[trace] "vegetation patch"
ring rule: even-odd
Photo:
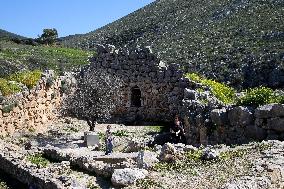
[[[244,96],[243,96],[239,99],[237,103],[238,105],[249,106],[257,107],[263,105],[271,103],[284,103],[284,96],[280,94],[278,94],[270,88],[264,87],[257,87],[255,88],[249,89],[246,91],[245,92]]]
[[[18,84],[12,82],[2,78],[0,78],[0,92],[1,92],[3,96],[8,96],[10,95],[21,91],[21,89]]]
[[[142,189],[157,188],[163,189],[165,188],[162,184],[151,178],[144,178],[146,179],[141,179],[136,182],[136,186]]]
[[[236,100],[236,91],[231,87],[219,82],[209,79],[204,78],[195,73],[189,73],[185,74],[185,78],[186,77],[193,81],[200,83],[205,86],[210,88],[211,91],[214,96],[222,102],[226,104],[233,104]]]
[[[235,150],[231,150],[223,152],[221,152],[219,156],[222,161],[222,159],[224,160],[236,158],[240,158],[244,157],[247,153],[248,152],[247,149],[239,149]]]
[[[50,162],[48,159],[44,158],[42,154],[36,154],[32,155],[29,155],[27,158],[27,160],[33,164],[34,164],[40,167],[47,167]]]
[[[90,56],[94,55],[94,51],[85,51],[77,49],[67,48],[56,46],[58,47],[52,46],[40,46],[42,45],[37,46],[18,44],[14,43],[10,41],[0,41],[1,50],[0,53],[0,60],[4,61],[9,62],[17,67],[13,72],[19,71],[23,68],[29,70],[35,70],[37,69],[43,71],[47,69],[51,69],[55,71],[60,74],[65,71],[70,71],[79,67],[83,65],[89,64],[88,60]],[[4,69],[2,73],[0,70],[0,77],[3,77],[7,75]],[[11,67],[10,65],[7,67]]]
[[[114,136],[122,137],[126,137],[130,135],[129,134],[127,130],[118,130],[112,133]]]
[[[146,130],[147,134],[151,134],[162,133],[164,129],[164,126],[146,126],[145,132]]]
[[[31,89],[37,84],[40,79],[42,75],[42,72],[38,70],[33,70],[35,71],[30,71],[18,72],[11,75],[6,78],[11,81],[16,81],[25,85],[30,89]]]

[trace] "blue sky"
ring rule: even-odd
[[[85,33],[89,32],[103,26],[124,16],[154,1],[155,0],[2,0],[0,10],[0,29],[2,29],[21,35],[34,38],[41,34],[44,28],[57,28],[60,37],[70,35],[72,34]]]

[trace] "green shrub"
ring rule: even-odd
[[[191,80],[196,82],[200,82],[202,79],[198,74],[194,73],[186,73],[185,76],[186,77]]]
[[[3,96],[7,96],[21,91],[21,89],[17,84],[10,82],[5,79],[0,78],[0,90]]]
[[[112,133],[114,136],[122,137],[125,136],[129,136],[128,131],[124,130],[118,130]]]
[[[33,70],[35,71],[30,71],[18,72],[13,74],[9,76],[8,75],[8,79],[12,81],[16,81],[25,85],[30,89],[31,89],[37,84],[41,77],[42,73],[42,72],[38,70]]]
[[[33,155],[29,155],[27,158],[27,160],[31,162],[31,163],[36,165],[40,167],[48,167],[46,166],[50,163],[49,160],[48,160],[41,155],[43,154],[35,154]]]
[[[240,98],[237,103],[237,105],[250,106],[256,107],[259,106],[271,103],[283,103],[283,101],[284,97],[281,95],[277,95],[272,89],[265,87],[255,87],[257,88],[248,89],[245,93],[245,95]]]
[[[236,100],[236,92],[233,88],[226,85],[210,79],[203,78],[195,73],[188,73],[184,76],[194,81],[200,83],[205,86],[209,87],[212,93],[217,99],[226,104],[231,104],[235,102]]]

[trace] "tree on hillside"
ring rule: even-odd
[[[43,34],[39,37],[39,41],[44,44],[49,45],[51,45],[55,43],[57,38],[58,38],[58,33],[56,29],[54,28],[52,29],[43,29]]]
[[[94,130],[96,122],[106,120],[110,118],[112,113],[115,109],[120,103],[122,81],[117,77],[109,74],[103,70],[86,70],[88,71],[81,72],[77,79],[77,86],[75,92],[67,98],[65,102],[65,106],[67,113],[72,115],[78,118],[82,118],[86,120],[90,128],[90,132]]]

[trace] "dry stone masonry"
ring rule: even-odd
[[[3,135],[13,134],[16,131],[28,130],[31,131],[39,131],[44,129],[44,125],[52,122],[58,115],[58,108],[59,108],[63,98],[62,81],[65,81],[67,77],[63,76],[56,79],[54,74],[52,71],[48,71],[43,73],[42,77],[38,83],[34,88],[30,90],[26,89],[20,93],[7,97],[0,102],[0,134]]]
[[[99,46],[97,51],[98,55],[92,59],[92,67],[95,69],[106,69],[111,74],[116,74],[122,77],[125,84],[122,89],[124,98],[122,100],[122,105],[117,110],[117,116],[121,118],[125,122],[154,121],[171,121],[174,115],[180,111],[182,105],[183,93],[186,84],[186,80],[182,79],[183,73],[179,68],[178,65],[172,64],[167,67],[155,56],[151,52],[149,48],[134,49],[130,51],[125,49],[121,49],[117,50],[112,46],[105,47]]]

